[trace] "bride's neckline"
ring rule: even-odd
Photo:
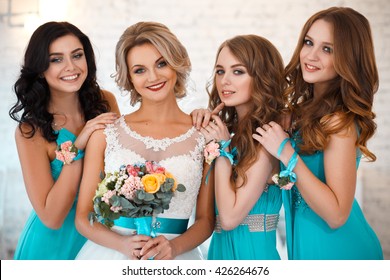
[[[187,131],[180,135],[176,136],[172,138],[166,137],[161,139],[157,139],[150,136],[144,136],[133,130],[131,128],[126,122],[124,118],[124,116],[122,116],[119,120],[121,126],[127,134],[141,141],[145,144],[147,148],[154,148],[152,149],[156,151],[159,150],[165,150],[169,145],[183,141],[189,138],[196,130],[193,126],[187,130]]]

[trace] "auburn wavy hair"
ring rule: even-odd
[[[256,128],[271,121],[278,121],[279,116],[283,108],[283,93],[286,84],[283,76],[284,70],[283,60],[280,54],[273,44],[265,38],[255,35],[241,35],[232,38],[222,43],[217,52],[216,63],[220,53],[223,48],[228,48],[240,63],[244,65],[251,79],[251,109],[243,119],[239,121],[235,107],[224,107],[220,115],[223,122],[225,122],[229,131],[234,134],[231,145],[237,147],[238,155],[238,164],[233,167],[232,177],[230,179],[233,184],[237,178],[243,178],[243,183],[240,187],[247,182],[247,177],[245,173],[258,157],[258,154],[261,144],[253,139],[252,136]],[[208,83],[207,88],[209,95],[209,109],[213,109],[221,103],[221,99],[217,90],[215,81],[216,77],[215,72],[212,81]]]
[[[311,154],[316,151],[325,149],[329,140],[330,135],[334,134],[355,123],[358,130],[356,145],[369,161],[375,161],[376,157],[367,147],[367,141],[375,134],[376,126],[374,121],[375,115],[372,110],[374,93],[378,90],[379,83],[372,36],[369,22],[364,16],[351,8],[343,7],[333,7],[319,12],[308,19],[301,32],[297,46],[290,62],[286,67],[285,75],[289,85],[285,93],[285,100],[290,100],[288,105],[291,110],[302,140],[298,145],[302,154]],[[300,53],[303,46],[305,37],[314,22],[321,19],[333,25],[333,61],[335,70],[338,75],[329,84],[325,92],[317,102],[313,98],[313,85],[305,82],[303,78],[300,63]],[[338,119],[337,123],[330,121],[335,115]]]

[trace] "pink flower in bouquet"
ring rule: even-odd
[[[148,174],[159,173],[163,173],[165,172],[165,168],[161,166],[156,164],[155,162],[151,161],[147,161],[145,164],[146,169]]]
[[[116,191],[114,190],[109,190],[105,193],[104,193],[101,199],[103,201],[107,204],[110,204],[109,200],[112,196],[116,195]]]
[[[115,213],[120,213],[118,212],[123,209],[122,208],[121,206],[114,207],[116,206],[111,206],[110,209],[112,211]]]
[[[132,165],[128,165],[126,166],[128,174],[133,176],[136,177],[137,177],[140,171],[141,170],[139,166]]]
[[[129,175],[129,177],[125,180],[123,185],[119,190],[119,194],[123,195],[128,199],[130,200],[134,198],[135,195],[137,190],[142,190],[143,188],[142,181],[141,183],[141,178],[137,176]],[[129,168],[126,170],[129,171]]]

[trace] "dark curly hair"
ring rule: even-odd
[[[81,108],[82,108],[85,120],[89,120],[97,116],[102,113],[110,110],[108,102],[104,100],[102,92],[97,82],[95,58],[93,48],[88,37],[75,26],[67,22],[47,22],[36,29],[32,36],[27,47],[20,75],[13,87],[17,97],[17,102],[13,105],[9,111],[10,117],[19,123],[19,128],[25,138],[32,138],[38,129],[45,139],[51,142],[57,140],[57,135],[52,127],[53,118],[53,114],[48,111],[49,102],[51,97],[49,87],[46,81],[41,74],[49,68],[49,47],[56,39],[70,34],[76,36],[83,46],[88,68],[88,74],[78,94]],[[27,129],[22,129],[22,125],[27,125]]]

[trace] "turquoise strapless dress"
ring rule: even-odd
[[[74,259],[86,240],[83,236],[79,234],[75,227],[76,198],[69,213],[65,219],[61,228],[54,230],[45,226],[41,221],[34,210],[33,210],[28,219],[19,239],[15,253],[14,259],[21,260],[69,260]],[[75,142],[76,136],[64,128],[59,131],[57,142],[57,145],[69,140]],[[52,176],[54,180],[57,180],[61,172],[63,163],[55,158],[51,163]]]
[[[210,244],[208,254],[208,259],[213,260],[279,260],[280,257],[276,247],[276,228],[282,203],[281,191],[278,186],[270,185],[267,191],[263,192],[261,196],[242,223],[237,227],[230,231],[222,230],[219,224],[218,215],[216,226]],[[219,210],[216,209],[217,215]]]
[[[380,243],[375,233],[367,222],[357,201],[354,200],[349,218],[344,225],[336,229],[330,228],[326,222],[312,210],[304,200],[296,186],[294,186],[291,190],[287,191],[283,190],[282,194],[285,211],[286,225],[286,237],[288,253],[288,258],[295,260],[358,260],[383,259],[383,255]],[[300,157],[315,176],[325,183],[326,181],[324,171],[324,156],[322,151],[318,151],[311,155],[300,155]],[[360,161],[360,154],[356,162],[357,168]]]

